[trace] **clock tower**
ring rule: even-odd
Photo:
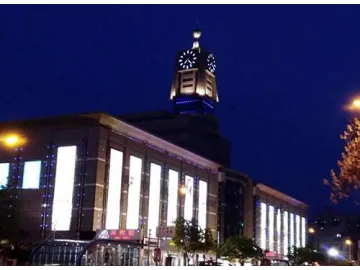
[[[174,110],[176,114],[192,114],[213,115],[215,106],[219,102],[216,84],[216,60],[214,54],[211,53],[200,47],[199,42],[201,35],[201,30],[193,30],[193,37],[194,39],[192,48],[177,53],[176,62],[175,73],[172,85],[170,97],[174,104]]]

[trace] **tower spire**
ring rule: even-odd
[[[201,36],[201,31],[199,29],[195,29],[193,32],[193,39],[194,37],[193,45],[192,49],[199,49],[199,40]]]

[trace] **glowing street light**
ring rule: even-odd
[[[353,98],[351,102],[347,105],[346,104],[346,109],[350,111],[359,112],[360,112],[360,97],[357,97]]]
[[[356,99],[352,101],[352,105],[356,108],[360,108],[360,99]]]
[[[350,262],[351,260],[351,249],[352,241],[350,239],[346,239],[345,242],[345,243],[348,247],[348,258]]]
[[[327,253],[329,253],[327,254],[331,257],[337,257],[339,254],[338,250],[334,248],[330,248]]]
[[[179,192],[181,195],[185,195],[187,191],[186,187],[183,185],[179,188]]]
[[[308,231],[310,234],[314,234],[315,232],[314,228],[310,227],[308,230]]]
[[[4,135],[0,135],[0,142],[7,147],[13,148],[21,145],[25,142],[24,138],[17,134],[6,134]]]

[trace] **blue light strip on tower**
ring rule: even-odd
[[[198,102],[198,100],[188,100],[186,101],[176,101],[176,104],[182,104],[191,103]]]
[[[203,100],[203,103],[207,105],[208,106],[213,109],[214,107],[207,102]]]

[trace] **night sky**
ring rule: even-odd
[[[104,111],[114,114],[171,109],[169,96],[177,50],[190,48],[192,44],[192,30],[196,27],[201,28],[203,34],[199,43],[217,56],[217,80],[220,102],[217,112],[222,132],[232,143],[232,167],[246,173],[254,179],[275,188],[311,205],[316,209],[329,204],[329,189],[324,186],[322,180],[336,164],[343,147],[339,137],[345,127],[348,116],[341,107],[360,87],[360,6],[305,6],[265,6],[255,5],[219,6],[215,5],[123,6],[64,6],[2,6],[0,8],[0,87],[1,97],[0,120],[4,120],[96,111]]]

